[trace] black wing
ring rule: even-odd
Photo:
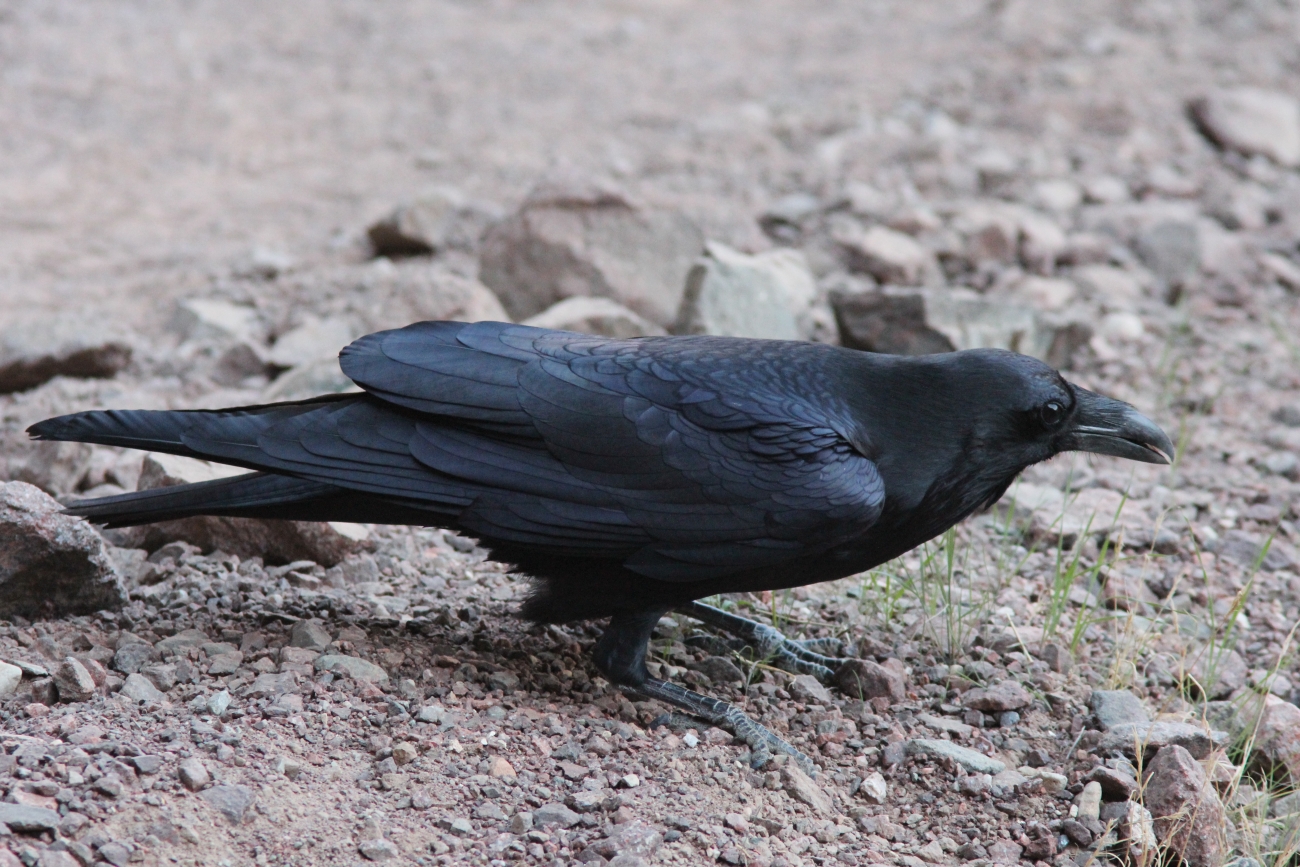
[[[826,380],[823,361],[836,350],[811,345],[696,337],[613,340],[497,323],[428,322],[363,337],[343,351],[341,366],[367,394],[325,402],[194,413],[93,413],[99,427],[150,431],[151,447],[209,458],[391,499],[488,540],[556,555],[615,559],[639,574],[666,581],[698,581],[773,566],[843,544],[867,531],[881,513],[885,491],[875,465],[855,449],[852,419]]]
[[[825,347],[705,338],[615,340],[502,324],[423,323],[362,338],[343,352],[343,370],[371,394],[437,419],[418,423],[410,454],[423,465],[480,492],[458,517],[461,525],[488,538],[544,547],[559,553],[621,557],[631,570],[662,580],[694,581],[768,566],[833,547],[865,532],[880,515],[885,489],[875,466],[851,445],[852,421],[822,372]]]

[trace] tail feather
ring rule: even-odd
[[[165,452],[199,458],[180,441],[185,422],[185,413],[177,411],[108,410],[83,412],[48,419],[31,426],[27,431],[35,440],[85,442],[105,445]]]
[[[445,525],[455,514],[431,504],[403,501],[362,494],[322,483],[266,473],[249,474],[199,483],[153,489],[109,497],[78,501],[67,507],[66,512],[112,528],[126,527],[203,515],[307,521],[340,521],[382,524]]]
[[[341,394],[294,402],[218,410],[155,411],[135,410],[88,411],[45,420],[30,427],[27,432],[36,440],[76,441],[154,451],[242,466],[256,472],[212,481],[150,490],[73,503],[68,512],[111,527],[124,527],[203,515],[298,520],[446,526],[454,521],[464,504],[458,499],[411,500],[401,497],[382,496],[266,470],[276,463],[258,447],[260,436],[273,426],[344,401],[371,400],[363,395]],[[197,451],[186,441],[206,443],[211,451]]]
[[[122,527],[202,515],[252,516],[254,512],[290,506],[338,492],[336,487],[286,476],[251,473],[244,475],[204,482],[153,489],[109,497],[78,501],[67,507],[66,512],[111,527]]]
[[[196,416],[221,417],[228,421],[231,435],[243,439],[251,432],[255,440],[256,431],[293,415],[341,400],[355,400],[359,396],[349,393],[312,398],[308,400],[215,410],[101,410],[81,412],[48,419],[30,426],[26,432],[34,439],[44,441],[73,441],[161,452],[200,459],[213,457],[196,451],[184,443],[185,432],[199,420]]]

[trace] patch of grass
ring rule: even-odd
[[[1208,599],[1206,621],[1208,637],[1195,666],[1200,669],[1199,677],[1185,676],[1182,689],[1191,700],[1212,695],[1222,675],[1222,667],[1230,652],[1236,650],[1240,618],[1255,586],[1257,575],[1273,541],[1276,530],[1271,533],[1252,563],[1242,586],[1235,594],[1227,612],[1220,619],[1216,616],[1212,593],[1212,581],[1199,548],[1193,538],[1194,558]],[[1191,667],[1183,666],[1189,672]]]
[[[901,558],[863,576],[861,611],[884,622],[901,622],[935,644],[938,653],[950,663],[961,658],[975,633],[988,618],[998,594],[1011,574],[1008,570],[1009,559],[1000,545],[994,558],[982,559],[989,547],[981,544],[965,544],[959,541],[959,528],[952,528],[941,536],[917,549],[912,557]],[[881,596],[873,598],[869,589],[883,591]]]

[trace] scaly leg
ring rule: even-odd
[[[846,661],[842,658],[822,654],[819,650],[838,652],[841,643],[834,639],[812,639],[801,641],[789,639],[773,627],[728,613],[700,602],[693,602],[676,609],[682,613],[736,636],[753,645],[761,659],[769,659],[780,668],[799,674],[811,674],[823,683],[832,680],[836,669]]]
[[[680,709],[713,725],[728,728],[751,748],[751,766],[757,769],[766,764],[776,751],[793,758],[805,772],[815,776],[816,769],[811,761],[786,741],[751,719],[736,706],[649,676],[645,661],[650,635],[665,609],[614,616],[594,650],[594,660],[597,666],[614,684]],[[674,724],[674,714],[668,714],[657,719],[654,724]]]

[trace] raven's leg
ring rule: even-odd
[[[816,772],[810,760],[783,739],[752,720],[736,706],[649,676],[645,663],[649,640],[654,627],[667,609],[657,609],[652,611],[618,615],[613,617],[594,650],[594,660],[597,666],[614,684],[686,711],[691,716],[701,718],[710,724],[728,728],[751,748],[751,767],[758,768],[767,763],[774,751],[791,756],[810,776]],[[666,715],[656,720],[655,724],[671,723],[673,715]]]
[[[813,639],[802,641],[788,639],[776,628],[732,614],[699,602],[692,602],[676,609],[682,613],[734,635],[752,644],[761,658],[770,659],[780,668],[800,674],[810,674],[824,682],[832,680],[836,669],[846,660],[842,658],[825,655],[815,651],[837,649],[839,642],[832,639]]]

